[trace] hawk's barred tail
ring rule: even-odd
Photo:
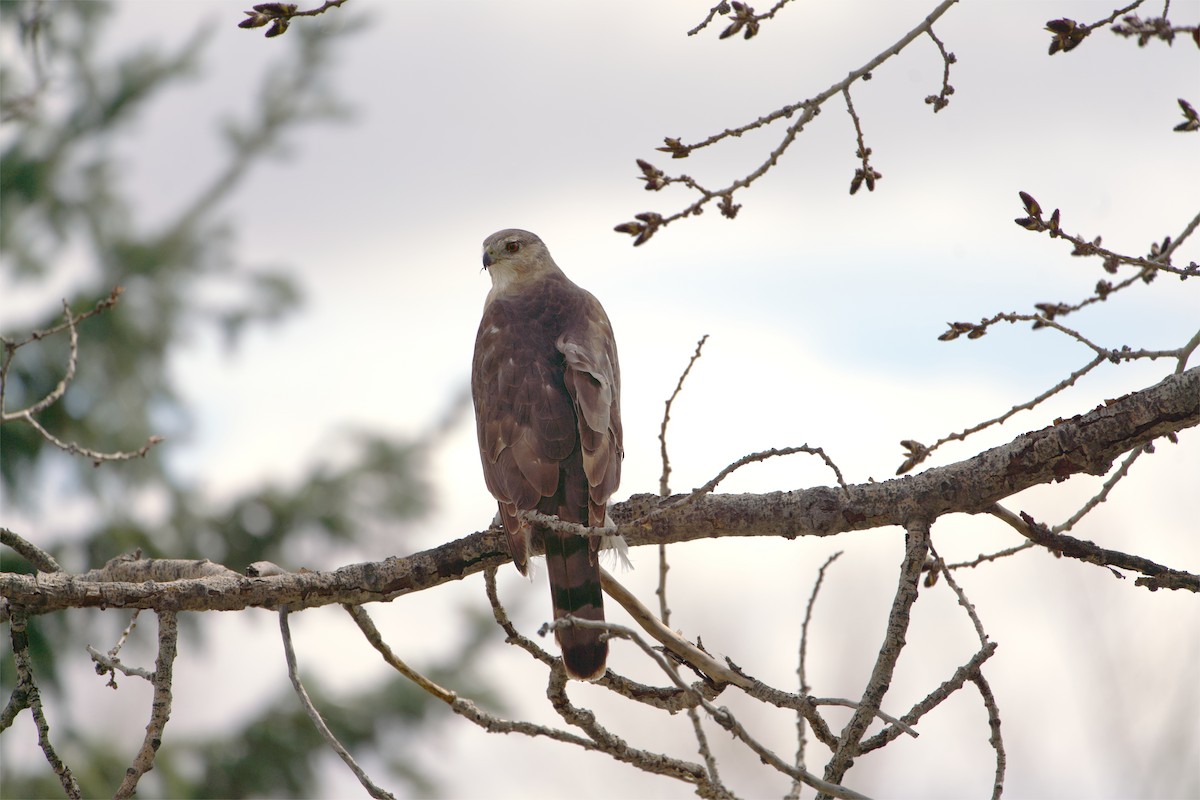
[[[555,620],[569,614],[582,619],[604,621],[599,562],[588,537],[545,531],[546,562],[549,575]],[[604,675],[608,648],[607,641],[601,641],[601,630],[578,627],[565,627],[556,629],[556,637],[561,648],[564,665],[570,677],[582,680],[594,680]]]

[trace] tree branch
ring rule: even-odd
[[[845,491],[828,487],[761,494],[707,495],[690,504],[662,510],[676,499],[643,494],[612,506],[611,515],[630,547],[729,536],[821,536],[902,524],[915,517],[935,519],[945,514],[987,512],[996,502],[1032,486],[1058,482],[1076,473],[1104,475],[1118,456],[1157,438],[1200,424],[1200,366],[1080,415],[1023,436],[964,461],[897,479],[851,486]],[[492,528],[407,557],[346,566],[332,571],[253,577],[221,575],[160,582],[110,581],[98,576],[0,574],[0,596],[34,614],[74,607],[154,608],[161,610],[231,610],[287,604],[294,610],[331,604],[385,601],[505,564],[509,559],[502,532]]]

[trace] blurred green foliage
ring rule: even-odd
[[[255,164],[278,149],[285,136],[308,123],[343,116],[331,80],[333,56],[352,25],[298,24],[282,45],[283,61],[264,73],[250,118],[222,124],[227,160],[172,218],[152,228],[139,223],[144,212],[123,184],[115,147],[154,100],[202,70],[208,33],[196,33],[176,53],[149,46],[108,58],[99,45],[113,32],[114,9],[102,2],[0,2],[0,35],[6,39],[0,79],[0,260],[8,284],[67,285],[69,306],[80,314],[122,286],[121,302],[79,324],[79,368],[64,398],[36,416],[60,440],[101,451],[137,450],[154,434],[179,438],[188,428],[190,411],[172,383],[171,357],[196,332],[216,329],[232,348],[247,327],[276,321],[300,308],[301,290],[286,272],[247,268],[237,262],[233,226],[222,216],[223,206]],[[63,453],[20,419],[0,425],[0,479],[5,507],[48,522],[36,531],[17,531],[55,556],[69,571],[99,566],[117,554],[139,549],[148,556],[212,559],[238,570],[259,559],[291,564],[285,553],[346,553],[372,531],[394,530],[426,513],[430,488],[419,479],[439,431],[405,442],[362,432],[349,436],[348,458],[310,465],[298,482],[252,487],[218,507],[172,473],[160,445],[143,458],[94,466],[91,460]],[[286,686],[237,730],[216,738],[187,740],[167,735],[152,772],[142,779],[141,796],[188,797],[311,796],[321,760],[332,756]],[[391,779],[421,795],[435,793],[428,777],[404,753],[420,733],[447,714],[433,714],[426,696],[403,680],[332,698],[313,683],[307,686],[331,727],[357,756],[372,754],[391,769]],[[129,614],[89,612],[34,617],[28,629],[36,678],[53,719],[55,741],[88,796],[112,795],[137,744],[84,738],[63,724],[61,672],[54,654],[95,640],[98,618],[119,634]],[[63,377],[68,357],[68,335],[60,333],[4,353],[4,409],[26,408],[51,392]],[[0,780],[0,797],[62,796],[62,787],[45,763],[5,765]],[[461,648],[434,674],[487,698],[488,690],[463,672],[484,636],[488,620],[472,620]],[[58,528],[43,489],[49,482],[79,501],[88,521],[80,528]],[[63,322],[62,306],[49,305],[32,328],[2,331],[7,343]],[[8,636],[0,647],[0,689],[6,699],[17,683]],[[203,643],[203,615],[185,615],[181,632],[193,654]],[[25,560],[6,550],[0,554],[0,570],[30,572]],[[199,307],[194,298],[215,284],[222,300]]]

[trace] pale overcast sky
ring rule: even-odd
[[[852,483],[890,478],[901,459],[900,439],[934,440],[1026,401],[1090,360],[1091,352],[1051,332],[1005,326],[979,341],[937,342],[947,323],[1086,297],[1103,274],[1060,243],[1017,228],[1020,189],[1062,212],[1064,227],[1137,255],[1182,228],[1200,209],[1198,134],[1176,134],[1179,96],[1200,104],[1196,49],[1188,41],[1139,47],[1102,30],[1072,53],[1047,57],[1046,19],[1063,16],[1091,22],[1112,11],[1108,2],[962,2],[935,29],[956,58],[951,105],[936,116],[922,100],[941,88],[942,59],[924,38],[852,89],[874,164],[884,175],[875,192],[846,193],[856,165],[854,129],[842,103],[831,100],[770,175],[734,198],[744,206],[734,222],[716,211],[671,225],[638,249],[611,228],[642,211],[674,212],[692,197],[643,191],[634,160],[641,157],[719,188],[760,163],[781,134],[777,126],[683,162],[654,151],[666,135],[692,142],[822,91],[915,26],[935,2],[791,3],[750,42],[684,35],[706,12],[704,3],[351,2],[303,25],[335,25],[366,15],[367,26],[340,49],[334,81],[355,117],[293,135],[289,157],[257,170],[231,205],[242,263],[288,265],[305,288],[305,309],[284,324],[250,333],[234,354],[203,339],[175,367],[198,418],[192,438],[169,446],[173,467],[220,498],[251,481],[294,477],[350,426],[415,435],[466,385],[476,323],[489,282],[478,261],[483,237],[506,226],[537,231],[568,275],[602,299],[616,329],[623,373],[626,458],[619,498],[657,490],[661,406],[702,334],[712,336],[671,416],[672,488],[693,489],[746,452],[805,443],[824,447]],[[1139,589],[1099,568],[1032,552],[960,577],[1000,649],[986,671],[1001,707],[1008,758],[1007,797],[1147,797],[1199,787],[1200,613],[1193,598]],[[792,688],[797,624],[817,568],[833,550],[847,551],[828,579],[808,651],[815,694],[857,697],[879,643],[904,538],[892,529],[815,541],[719,541],[679,546],[672,558],[673,624],[767,681]],[[128,179],[148,223],[165,218],[222,162],[212,120],[248,107],[252,78],[289,43],[235,28],[249,2],[123,3],[120,40],[179,45],[202,19],[214,26],[202,77],[163,97],[129,141]],[[449,797],[687,797],[689,788],[556,743],[485,735],[464,722],[426,752]],[[1077,534],[1181,569],[1200,569],[1194,478],[1200,471],[1196,433],[1184,432],[1179,448],[1161,444]],[[985,797],[994,767],[978,697],[967,693],[921,723],[921,738],[860,759],[846,785],[878,797]],[[202,664],[181,647],[174,732],[219,728],[286,679],[270,613],[219,618]],[[1070,318],[1100,345],[1169,348],[1185,343],[1197,326],[1195,286],[1166,277]],[[487,526],[495,508],[479,472],[473,426],[465,416],[436,458],[436,515],[403,540],[357,554],[369,561],[433,546]],[[975,652],[974,634],[948,590],[923,596],[887,709],[901,714]],[[447,649],[459,608],[485,606],[481,576],[372,610],[402,656],[421,665]],[[1171,367],[1164,362],[1103,369],[1043,408],[938,454],[944,465],[1161,379]],[[337,609],[323,609],[294,620],[302,662],[328,686],[394,680]],[[632,743],[694,759],[687,719],[649,717],[588,686],[578,696]],[[817,459],[799,457],[750,467],[727,480],[723,491],[771,491],[833,482]],[[933,528],[941,555],[955,561],[1019,542],[993,520],[951,517]],[[498,645],[494,667],[514,689],[512,714],[550,722],[541,670]],[[713,740],[732,786],[749,797],[783,795],[788,783],[717,732]],[[1098,489],[1101,479],[1076,479],[1014,498],[1010,506],[1056,523]],[[530,587],[507,570],[500,588],[529,632],[550,613],[542,573]],[[726,694],[753,733],[789,755],[795,720]],[[134,742],[146,712],[92,682],[78,694],[126,718]],[[211,691],[213,673],[250,658],[262,663],[261,684]],[[655,554],[640,550],[627,582],[652,603]],[[357,796],[357,784],[331,756],[326,796]],[[627,647],[614,645],[613,666],[651,678]],[[1172,3],[1172,18],[1194,25],[1200,2]],[[1191,784],[1179,781],[1169,754],[1192,760]],[[1177,260],[1197,259],[1194,239]],[[1156,770],[1177,782],[1154,786]]]

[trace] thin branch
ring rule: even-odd
[[[54,558],[48,553],[7,528],[0,526],[0,544],[11,548],[31,564],[37,571],[45,573],[54,573],[61,572],[62,568]]]
[[[363,607],[355,605],[345,607],[369,642],[383,657],[384,661],[418,686],[438,699],[448,704],[454,712],[489,732],[496,733],[517,733],[533,737],[541,736],[576,745],[588,750],[597,750],[596,746],[586,739],[567,732],[529,723],[503,720],[481,711],[473,702],[460,697],[454,692],[443,688],[399,659],[387,644]]]
[[[931,542],[930,551],[933,557],[933,562],[929,579],[931,583],[935,575],[940,574],[955,594],[960,605],[964,608],[976,630],[981,646],[986,647],[989,642],[989,638],[977,613],[974,604],[970,602],[961,588],[934,547]]]
[[[1058,555],[1070,557],[1109,568],[1117,578],[1125,578],[1114,567],[1138,572],[1148,577],[1139,579],[1134,583],[1154,591],[1160,588],[1180,589],[1200,593],[1200,575],[1169,568],[1142,557],[1100,547],[1091,542],[1054,532],[1022,511],[1020,517],[1025,523],[1025,535],[1031,540]]]
[[[1028,216],[1014,219],[1015,224],[1029,231],[1048,234],[1052,238],[1060,238],[1074,245],[1072,256],[1099,256],[1104,260],[1105,269],[1111,273],[1115,273],[1119,265],[1124,264],[1140,267],[1147,283],[1156,271],[1169,272],[1185,278],[1200,275],[1200,265],[1194,262],[1183,268],[1174,267],[1169,262],[1178,245],[1172,248],[1169,236],[1162,244],[1155,243],[1147,257],[1128,256],[1101,246],[1099,236],[1089,241],[1084,237],[1067,233],[1061,226],[1061,210],[1056,208],[1048,219],[1044,217],[1041,206],[1028,192],[1020,191],[1019,195]],[[1194,229],[1197,223],[1195,217],[1185,230],[1188,234]]]
[[[900,731],[914,738],[919,738],[919,733],[907,723],[879,709],[874,709],[873,714],[880,719],[890,724]],[[856,710],[860,708],[861,704],[852,700],[844,698],[822,698],[814,697],[810,699],[816,706],[829,705],[851,708]]]
[[[872,152],[871,148],[866,147],[860,119],[854,107],[848,85],[842,91],[848,112],[852,119],[855,131],[857,143],[856,157],[860,159],[860,166],[856,169],[850,185],[849,193],[854,196],[865,182],[869,192],[874,191],[876,181],[882,178],[882,174],[875,170],[870,163],[869,158]]]
[[[1106,359],[1104,355],[1097,355],[1088,363],[1045,391],[1030,400],[1013,406],[1002,414],[957,432],[946,435],[927,447],[914,440],[906,440],[900,443],[907,449],[906,457],[895,474],[903,475],[928,458],[935,450],[952,441],[964,441],[967,437],[993,426],[1002,424],[1021,411],[1030,410],[1048,399],[1072,386],[1082,377],[1103,363]]]
[[[944,64],[941,92],[937,95],[930,95],[925,98],[925,103],[932,106],[934,112],[937,113],[948,105],[950,96],[954,93],[955,89],[949,82],[951,65],[957,62],[955,54],[947,51],[945,45],[930,27],[927,32],[939,51]]]
[[[1006,765],[1006,756],[1001,733],[1001,722],[999,710],[994,696],[988,683],[981,672],[977,670],[971,677],[972,682],[977,686],[987,711],[990,732],[989,741],[996,754],[996,764],[992,800],[998,800],[1002,797]]]
[[[889,616],[884,640],[859,706],[843,730],[837,748],[825,769],[825,780],[839,784],[860,751],[861,742],[868,725],[880,708],[884,697],[891,684],[893,674],[900,655],[906,643],[906,634],[909,626],[911,609],[917,598],[920,575],[928,555],[930,543],[930,525],[926,520],[914,519],[906,524],[906,549],[900,572],[897,589]]]
[[[659,436],[662,465],[662,473],[660,477],[660,495],[664,497],[670,495],[669,484],[669,476],[671,471],[666,442],[666,435],[672,404],[680,393],[684,383],[694,365],[701,355],[702,349],[708,338],[708,334],[704,334],[697,343],[695,350],[688,363],[679,378],[675,389],[665,403],[664,415],[661,423]]]
[[[152,769],[154,760],[163,739],[163,732],[171,714],[173,675],[173,663],[177,654],[178,631],[176,614],[172,611],[160,611],[158,615],[158,653],[152,678],[153,692],[150,717],[142,745],[130,766],[126,768],[122,782],[114,796],[119,800],[133,796],[141,776]]]
[[[65,393],[68,386],[74,378],[77,366],[79,339],[74,317],[65,298],[62,303],[66,319],[66,324],[69,331],[69,351],[66,371],[61,379],[54,389],[39,401],[21,411],[5,413],[2,418],[6,421],[20,417],[38,413],[56,403]]]
[[[88,457],[98,465],[105,461],[125,460],[145,456],[149,449],[162,441],[162,437],[152,435],[143,447],[137,451],[106,453],[86,448],[71,442],[64,442],[51,434],[32,416],[59,402],[76,375],[79,339],[77,326],[80,321],[107,310],[116,304],[123,291],[122,287],[116,286],[108,297],[100,301],[90,310],[78,315],[73,314],[67,301],[62,300],[65,322],[45,330],[33,331],[27,338],[10,340],[0,337],[4,352],[0,368],[0,424],[20,420],[26,421],[45,439],[55,446],[69,453]],[[14,411],[7,411],[4,404],[9,370],[16,351],[21,347],[63,331],[69,331],[69,351],[66,369],[61,380],[47,395],[26,408]]]
[[[493,566],[484,571],[485,586],[486,594],[493,612],[493,616],[497,623],[506,632],[506,642],[522,648],[537,660],[550,667],[556,664],[559,660],[531,640],[519,633],[512,623],[499,599],[495,576],[497,571]]]
[[[660,479],[660,496],[665,497],[670,495],[669,478],[671,470],[666,440],[666,434],[669,421],[671,408],[693,366],[700,356],[703,347],[709,335],[705,333],[698,342],[694,352],[682,373],[672,394],[666,401],[659,436],[662,465],[662,473]],[[659,599],[661,619],[664,625],[669,625],[670,613],[666,590],[667,575],[669,571],[665,545],[658,545],[658,586],[655,592]]]
[[[843,551],[838,551],[826,559],[819,569],[806,605],[805,613],[800,632],[797,673],[800,696],[809,696],[812,688],[808,683],[806,669],[808,637],[808,631],[817,598],[829,567],[842,555]],[[802,713],[797,713],[796,725],[797,729],[797,747],[794,764],[799,769],[806,769],[805,753],[807,741],[805,717]],[[798,798],[801,784],[794,780],[792,787],[786,798]]]
[[[82,796],[81,790],[71,770],[59,757],[50,740],[50,728],[44,713],[39,690],[35,682],[29,648],[26,611],[14,607],[10,611],[10,634],[12,643],[14,667],[17,673],[18,685],[3,714],[3,720],[9,724],[21,708],[28,708],[32,714],[37,732],[39,745],[52,770],[59,779],[66,795],[72,800],[80,800]]]
[[[845,800],[867,800],[865,796],[843,786],[819,778],[812,774],[788,764],[750,735],[742,725],[727,708],[714,706],[702,697],[698,700],[716,722],[745,744],[767,764],[784,774],[799,780],[831,797],[845,798]],[[676,672],[670,668],[663,656],[657,652],[635,631],[627,627],[609,623],[575,618],[568,616],[542,626],[542,632],[548,632],[559,626],[574,626],[594,628],[606,631],[610,636],[625,639],[635,644],[669,676],[681,690],[689,690]],[[565,693],[561,693],[561,687],[566,686],[565,673],[559,666],[554,673],[561,673],[562,677],[558,679],[552,674],[550,694],[557,710],[559,703],[566,703]],[[594,717],[587,715],[568,721],[585,726],[585,730],[595,726]]]
[[[719,483],[736,470],[751,463],[763,461],[770,457],[783,456],[799,453],[806,453],[819,456],[835,474],[839,485],[845,491],[849,491],[840,470],[821,448],[802,445],[782,448],[775,448],[746,455],[724,468],[711,480],[680,500],[673,502],[669,508],[679,507],[693,502],[700,497],[713,492]]]
[[[1035,546],[1033,542],[1027,541],[1020,545],[988,554],[981,554],[971,561],[954,563],[946,566],[946,570],[954,570],[964,568],[974,568],[984,563],[997,560],[1014,555],[1020,552],[1028,550]]]
[[[631,764],[648,773],[664,775],[697,786],[701,796],[706,796],[704,789],[713,789],[716,796],[722,796],[710,782],[707,772],[701,765],[630,746],[599,723],[594,714],[571,703],[566,691],[568,679],[561,662],[556,662],[549,672],[546,694],[553,708],[566,722],[579,728],[597,745],[597,749],[618,761]],[[665,666],[661,656],[651,650],[630,629],[623,629],[623,633],[631,634],[634,641],[638,642],[661,667]],[[572,617],[565,617],[543,626],[543,630],[549,630],[556,624],[571,624]],[[615,635],[618,626],[609,626],[603,623],[595,623],[596,627],[602,628]]]
[[[289,611],[284,607],[279,610],[279,622],[289,678],[298,697],[306,713],[320,734],[351,770],[370,796],[379,800],[394,800],[394,796],[376,785],[357,763],[328,727],[313,703],[300,679],[297,661],[292,643],[288,621]]]
[[[601,569],[601,581],[604,592],[621,605],[646,632],[681,660],[693,667],[696,671],[716,681],[748,688],[752,686],[751,681],[695,645],[687,641],[660,621],[627,589],[616,580],[607,570]]]
[[[721,189],[709,190],[689,176],[668,177],[653,167],[655,175],[646,175],[648,189],[657,190],[672,184],[680,184],[698,193],[701,197],[685,208],[666,217],[654,211],[635,215],[635,220],[616,226],[614,230],[634,237],[634,246],[644,244],[655,232],[677,220],[700,214],[709,203],[718,200],[721,213],[728,218],[735,217],[739,207],[731,201],[735,192],[747,188],[775,166],[803,129],[821,110],[823,104],[875,70],[932,28],[933,24],[955,4],[958,0],[943,0],[923,21],[890,46],[842,79],[811,98],[788,104],[749,123],[722,131],[694,144],[686,144],[675,138],[665,138],[665,146],[657,149],[671,154],[672,158],[685,158],[696,150],[713,145],[727,138],[734,138],[782,119],[790,119],[799,111],[799,115],[785,130],[778,144],[757,168]]]
[[[964,686],[966,682],[979,672],[981,665],[993,656],[997,648],[996,642],[989,642],[965,664],[957,669],[951,677],[945,681],[902,716],[901,720],[910,726],[918,723],[923,716],[931,711]],[[895,726],[886,728],[862,742],[859,753],[864,754],[883,747],[901,734],[902,730]]]
[[[1099,492],[1091,498],[1074,514],[1066,521],[1057,525],[1051,530],[1055,533],[1061,533],[1072,529],[1084,516],[1101,503],[1106,501],[1108,496],[1117,483],[1126,476],[1134,463],[1147,448],[1143,446],[1131,451],[1122,462],[1120,466],[1104,484]]]

